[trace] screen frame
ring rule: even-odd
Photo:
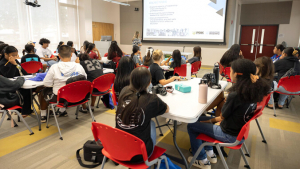
[[[227,17],[228,1],[230,0],[226,0],[226,7],[225,16],[224,29],[224,33],[223,42],[217,42],[201,41],[174,41],[158,40],[144,40],[144,10],[144,0],[142,0],[143,17],[142,18],[142,35],[141,42],[150,43],[167,43],[184,44],[211,44],[226,45],[226,29]]]

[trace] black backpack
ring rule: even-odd
[[[299,75],[299,72],[297,72],[296,67],[297,63],[296,65],[296,62],[294,62],[294,67],[288,70],[281,78],[286,77],[294,76]]]

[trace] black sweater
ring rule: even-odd
[[[296,63],[296,70],[299,74],[300,72],[300,68],[299,59],[293,56],[288,56],[282,59],[278,60],[274,63],[275,67],[275,73],[278,73],[278,79],[279,79],[290,69],[294,67],[294,63]]]
[[[18,76],[20,76],[19,69],[18,71],[17,67],[9,62],[5,67],[5,64],[9,61],[4,58],[0,60],[0,75],[1,75],[7,78],[12,78]],[[23,68],[22,71],[23,75],[27,75],[28,74]],[[18,65],[19,64],[20,66],[20,64],[17,59],[16,61]]]

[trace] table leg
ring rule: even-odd
[[[41,131],[41,124],[40,117],[35,108],[33,102],[33,94],[32,89],[30,89],[31,97],[31,104],[34,112],[37,118],[38,123],[39,127],[39,131]]]
[[[175,120],[173,121],[174,125],[174,129],[173,138],[173,142],[182,159],[181,159],[174,157],[168,155],[168,156],[170,159],[180,163],[184,165],[186,169],[188,168],[188,164],[185,157],[184,156],[177,144],[176,138],[177,130],[177,121]]]

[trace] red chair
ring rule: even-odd
[[[97,78],[92,82],[92,86],[91,91],[92,96],[98,96],[102,96],[107,94],[111,92],[111,86],[113,85],[115,78],[115,74],[111,73],[110,73],[103,75]],[[99,108],[100,97],[99,97],[98,104],[97,103],[97,108]],[[99,92],[96,93],[92,91],[95,89],[96,89],[100,92],[98,93]]]
[[[114,86],[113,84],[111,92],[112,96],[113,103],[115,107],[115,109],[117,109],[118,101],[118,100],[117,96],[115,92]]]
[[[188,65],[184,64],[182,65],[180,66],[182,67],[178,67],[174,68],[174,76],[176,73],[180,76],[186,77],[184,76],[186,76],[186,72],[187,68],[185,67]]]
[[[248,137],[250,126],[250,122],[258,117],[262,114],[262,107],[258,107],[255,111],[253,116],[242,128],[238,136],[237,135],[237,140],[233,143],[225,143],[212,138],[204,134],[200,134],[197,138],[198,139],[205,141],[198,149],[190,163],[188,168],[191,168],[192,165],[196,159],[200,152],[204,147],[205,146],[215,146],[217,149],[220,157],[225,168],[225,169],[229,169],[227,164],[222,153],[220,148],[222,147],[226,147],[232,149],[239,149],[242,156],[244,160],[246,165],[245,166],[246,168],[250,168],[249,164],[244,154],[244,152],[242,146],[247,150],[247,148],[244,143],[239,145],[239,144],[242,139],[246,140]]]
[[[88,100],[91,90],[92,83],[84,80],[85,81],[79,81],[68,84],[62,87],[58,90],[57,101],[58,102],[49,102],[49,106],[56,112],[54,106],[58,107],[59,108],[63,108],[65,107],[64,103],[59,102],[60,99],[65,99],[68,103],[67,107],[65,108],[72,107],[77,107],[76,112],[76,119],[78,119],[78,114],[80,105],[87,103],[88,103],[89,99]],[[60,139],[63,140],[58,122],[56,116],[54,116],[58,130],[60,135]],[[92,111],[91,110],[90,105],[88,105],[90,114],[92,118],[92,121],[95,121],[95,119]],[[48,127],[49,119],[49,107],[48,109],[47,128],[50,128]],[[49,97],[48,95],[48,99],[50,99]]]
[[[2,117],[0,121],[0,128],[7,114],[8,116],[12,121],[13,119],[13,121],[15,125],[14,127],[17,127],[18,126],[15,122],[12,117],[9,113],[9,112],[14,113],[16,113],[18,116],[23,122],[27,128],[30,132],[30,135],[34,134],[34,133],[28,125],[27,123],[19,112],[19,111],[16,110],[18,109],[22,109],[22,107],[18,106],[13,106],[15,107],[7,108],[0,110],[0,113],[2,113]]]
[[[108,53],[106,53],[105,52],[104,57],[107,57],[108,55]]]
[[[196,61],[198,62],[195,62],[191,64],[192,68],[192,72],[191,70],[192,74],[193,76],[194,74],[197,78],[198,71],[200,70],[201,66],[201,61]]]
[[[148,157],[146,148],[145,144],[141,139],[126,132],[109,126],[104,124],[92,122],[92,130],[95,140],[98,145],[103,145],[102,152],[104,156],[102,164],[101,169],[103,169],[107,158],[111,159],[111,160],[128,168],[137,169],[146,169],[154,164],[158,163],[157,168],[160,168],[161,160],[164,159],[166,163],[166,168],[169,169],[165,155],[163,155],[166,151],[166,149],[161,148],[155,145],[152,155]],[[143,157],[144,163],[139,163],[135,164],[126,162],[124,161],[130,161],[132,157],[137,155],[142,155]]]
[[[21,66],[26,72],[30,74],[35,73],[36,73],[41,69],[43,69],[43,66],[41,62],[33,61],[29,61],[31,62],[25,62],[21,64]]]
[[[230,67],[223,67],[218,61],[219,68],[219,72],[222,77],[223,78],[221,79],[226,78],[228,82],[231,82],[230,75]]]

